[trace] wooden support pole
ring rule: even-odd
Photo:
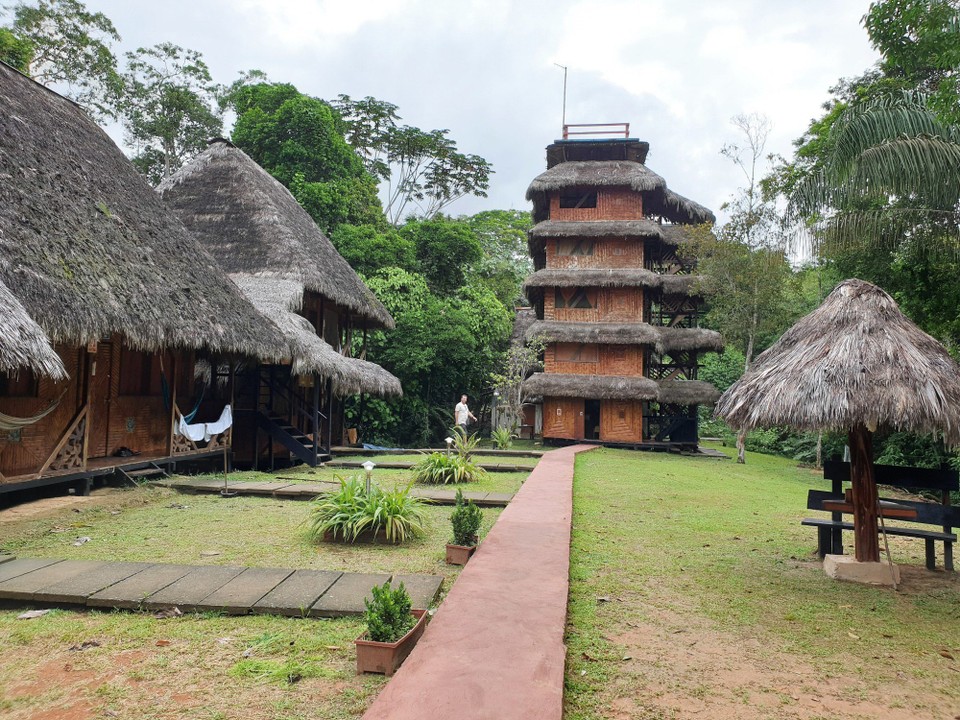
[[[849,432],[848,439],[851,454],[850,471],[852,486],[852,497],[856,560],[862,562],[880,562],[878,531],[878,493],[873,471],[872,448],[872,434],[862,425],[857,425]]]

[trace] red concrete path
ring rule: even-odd
[[[462,572],[413,651],[364,716],[365,720],[489,720],[530,719],[561,720],[565,655],[563,640],[567,606],[573,470],[575,453],[594,448],[582,444],[545,453],[543,457]]]

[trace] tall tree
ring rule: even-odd
[[[477,269],[487,286],[491,288],[506,307],[513,307],[518,303],[525,304],[521,294],[522,282],[533,270],[532,262],[527,248],[527,233],[532,225],[532,217],[528,211],[506,210],[491,210],[477,213],[471,216],[459,218],[473,230],[480,243],[483,254]]]
[[[290,84],[260,83],[238,87],[231,100],[238,117],[232,135],[232,141],[288,188],[323,230],[329,233],[342,224],[383,226],[385,221],[376,191],[376,180],[365,170],[363,161],[344,139],[345,126],[327,102],[303,94]]]
[[[171,175],[193,156],[203,150],[208,140],[222,133],[222,120],[216,110],[217,88],[200,53],[169,43],[161,43],[155,46],[126,53],[126,69],[123,76],[126,91],[122,109],[122,117],[127,141],[134,149],[134,164],[154,184]]]
[[[483,157],[460,152],[455,141],[448,137],[449,129],[426,131],[416,127],[398,124],[397,106],[371,97],[356,101],[346,95],[340,95],[333,105],[345,120],[345,137],[363,158],[369,172],[386,184],[385,212],[390,222],[398,224],[411,214],[429,219],[434,217],[458,199],[467,195],[485,197],[492,168]]]
[[[30,44],[29,64],[14,65],[24,70],[40,83],[47,85],[65,86],[64,93],[86,108],[96,117],[114,116],[122,91],[122,84],[112,46],[120,37],[111,21],[102,13],[91,13],[80,0],[36,0],[35,4],[20,2],[3,10],[13,15],[7,29],[21,43],[18,58],[24,59],[22,42],[26,41]],[[8,38],[6,42],[0,41],[9,47],[12,41]]]
[[[0,27],[0,61],[5,63],[28,75],[33,57],[33,45],[28,39],[19,37],[9,29]]]

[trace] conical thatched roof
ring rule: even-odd
[[[67,374],[61,360],[52,347],[47,337],[5,285],[0,280],[0,372],[15,372],[24,368],[31,370],[37,374],[57,380],[65,378]]]
[[[161,195],[228,273],[296,281],[306,289],[320,294],[367,320],[370,327],[394,327],[391,316],[287,189],[243,152],[225,140],[215,140],[205,151],[158,187]]]
[[[526,193],[526,200],[532,200],[539,194],[571,188],[584,187],[625,186],[637,192],[646,192],[666,188],[665,180],[641,163],[628,161],[587,160],[589,161],[569,161],[558,164],[542,173],[533,180]]]
[[[148,350],[173,347],[206,348],[216,352],[234,352],[266,359],[275,358],[280,338],[271,324],[258,314],[141,177],[114,143],[76,105],[0,62],[0,279],[52,341],[78,345],[120,332],[132,347]]]
[[[303,287],[297,281],[236,274],[231,277],[259,311],[275,323],[287,340],[284,355],[292,360],[291,370],[295,376],[315,374],[331,380],[336,394],[342,396],[363,392],[381,396],[402,394],[400,382],[397,378],[376,364],[343,356],[322,339],[307,319],[296,313],[302,304]]]
[[[921,330],[901,312],[893,299],[879,287],[854,278],[840,283],[817,309],[796,323],[777,343],[759,356],[747,373],[721,396],[716,413],[733,426],[746,428],[785,425],[808,430],[827,429],[848,430],[860,424],[872,430],[882,426],[899,430],[940,433],[950,445],[960,445],[960,369],[941,344]]]

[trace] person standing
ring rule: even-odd
[[[470,418],[476,423],[476,418],[471,412],[467,404],[468,396],[464,393],[455,408],[455,424],[462,429],[465,434],[467,433],[467,426]]]

